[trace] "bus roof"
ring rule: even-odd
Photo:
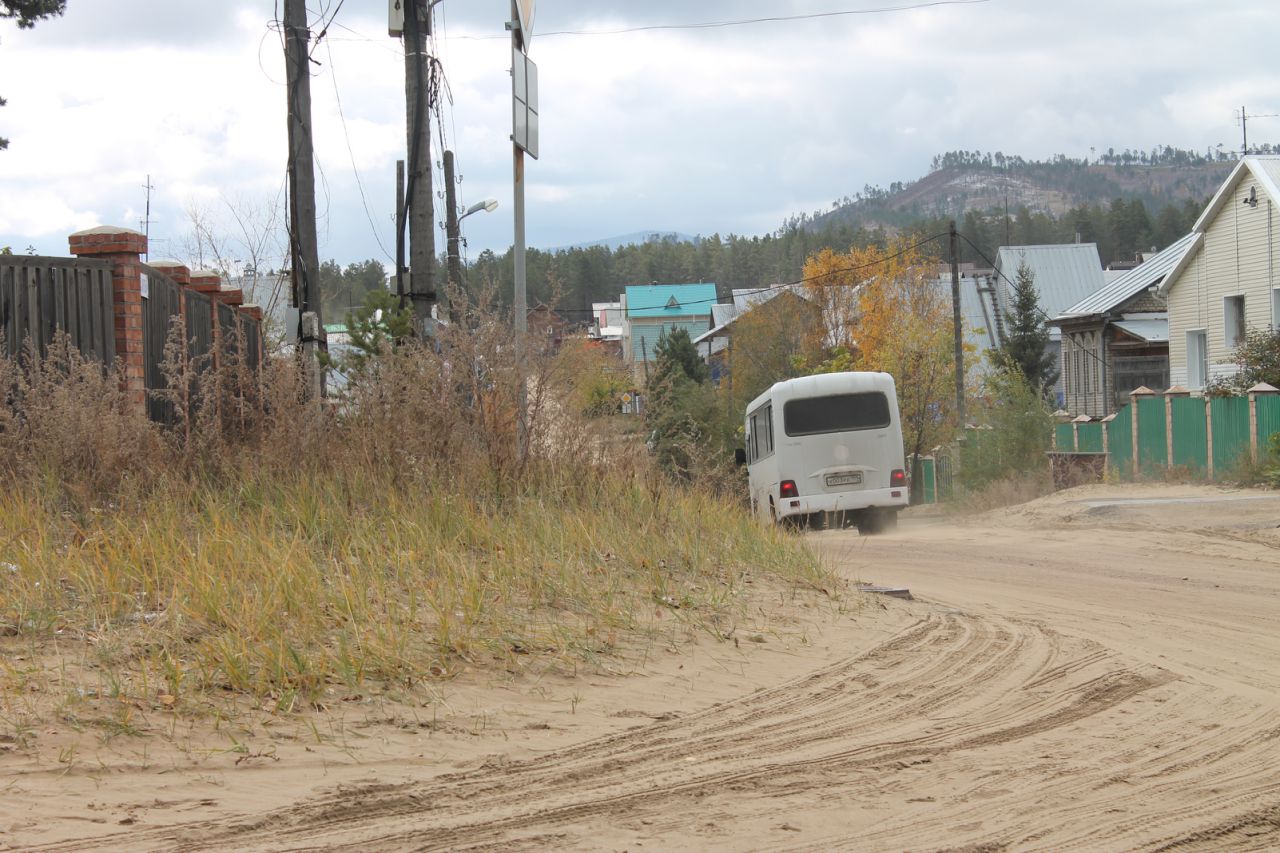
[[[777,382],[748,405],[747,411],[751,411],[770,400],[783,402],[792,399],[877,390],[886,391],[896,396],[894,381],[890,374],[881,372],[841,372],[813,375]]]

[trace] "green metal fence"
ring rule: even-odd
[[[1103,427],[1101,423],[1096,422],[1077,424],[1076,451],[1098,453],[1104,452]]]
[[[1258,396],[1256,402],[1257,433],[1260,456],[1268,453],[1270,437],[1274,434],[1280,433],[1280,395],[1273,395],[1269,394]]]
[[[1173,435],[1173,457],[1171,461],[1174,466],[1185,467],[1196,472],[1204,472],[1207,468],[1207,431],[1206,408],[1203,399],[1175,398],[1171,401],[1172,407],[1171,415]]]
[[[1055,425],[1054,446],[1056,450],[1063,452],[1071,452],[1076,450],[1073,425],[1070,423],[1060,423]]]
[[[1122,480],[1132,480],[1133,468],[1132,463],[1134,450],[1132,436],[1133,406],[1126,406],[1118,412],[1112,420],[1106,424],[1107,442],[1110,459],[1110,465],[1114,473]]]
[[[1151,398],[1145,397],[1137,400],[1137,415],[1139,419],[1138,448],[1140,473],[1144,476],[1154,476],[1167,467],[1167,431],[1165,413],[1165,400],[1160,397]]]
[[[1215,478],[1222,478],[1238,468],[1242,459],[1250,453],[1249,418],[1248,399],[1243,397],[1222,397],[1210,399],[1210,412],[1212,423],[1213,474]]]

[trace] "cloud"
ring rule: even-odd
[[[1276,42],[1280,21],[1266,3],[1177,0],[1054,4],[993,0],[989,3],[708,30],[662,30],[603,36],[551,36],[557,31],[799,14],[874,5],[847,0],[712,2],[564,2],[539,4],[531,55],[541,69],[542,157],[527,164],[529,245],[556,246],[641,230],[756,234],[773,230],[789,215],[821,208],[865,186],[915,179],[939,151],[995,150],[1035,157],[1167,144],[1196,148],[1240,144],[1232,110],[1279,113],[1280,72],[1239,45]],[[255,199],[264,204],[279,200],[286,160],[283,64],[273,2],[72,3],[65,18],[22,32],[0,25],[1,130],[14,144],[0,159],[6,202],[0,214],[0,244],[37,241],[41,251],[64,252],[66,233],[90,223],[135,224],[147,174],[152,176],[156,240],[180,244],[189,200]],[[322,252],[344,263],[378,256],[393,243],[395,160],[405,158],[404,64],[399,42],[386,36],[382,4],[345,4],[314,54],[312,87]],[[446,2],[437,6],[435,46],[452,99],[433,138],[433,161],[442,141],[457,152],[460,204],[497,197],[502,208],[463,223],[472,253],[512,243],[509,44],[503,32],[507,1]],[[1277,119],[1249,123],[1252,140],[1280,140]]]

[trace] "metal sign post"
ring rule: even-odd
[[[525,339],[527,332],[524,153],[528,151],[536,160],[538,152],[537,79],[536,66],[526,57],[531,36],[535,0],[512,0],[509,27],[512,34],[513,140],[514,274],[514,311],[517,362],[523,371]],[[527,445],[527,412],[525,378],[522,374],[518,391],[517,424],[518,455],[523,456]]]

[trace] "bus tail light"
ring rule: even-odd
[[[780,497],[785,498],[794,498],[798,497],[798,489],[794,480],[783,480],[780,485]]]
[[[895,487],[906,485],[906,475],[904,470],[900,469],[896,469],[892,471],[890,484]]]

